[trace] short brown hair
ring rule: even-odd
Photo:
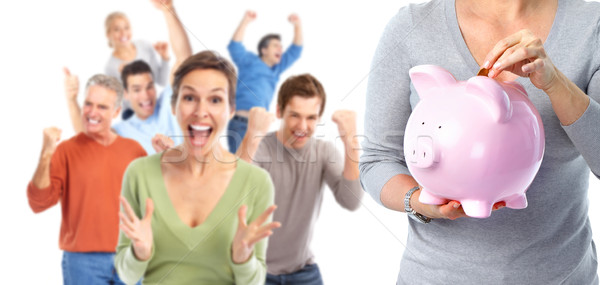
[[[235,105],[236,83],[237,77],[235,69],[231,63],[226,59],[222,57],[215,52],[211,51],[202,51],[186,59],[175,71],[172,86],[172,90],[173,94],[171,98],[171,106],[175,108],[179,93],[178,94],[183,78],[189,73],[197,69],[210,69],[219,71],[223,73],[227,79],[229,92],[228,97],[229,101],[229,105],[232,110],[235,110]]]
[[[295,76],[289,77],[281,86],[279,90],[277,102],[280,112],[283,113],[285,107],[292,98],[294,96],[299,96],[304,98],[319,97],[321,101],[319,116],[322,116],[325,107],[326,99],[326,95],[322,84],[313,76],[309,74],[303,74]]]

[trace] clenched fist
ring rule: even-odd
[[[61,130],[55,127],[50,127],[43,130],[43,152],[47,154],[52,154],[56,150],[57,144],[60,139],[61,134]]]
[[[356,135],[356,112],[349,110],[336,110],[332,116],[332,121],[337,124],[339,133],[342,138],[351,139]]]
[[[268,112],[265,108],[259,107],[254,107],[250,109],[248,119],[248,128],[247,132],[254,137],[260,136],[264,136],[268,131],[270,126],[275,120],[275,115]]]
[[[166,42],[158,42],[153,45],[153,46],[156,51],[160,56],[163,60],[167,61],[169,60],[168,43]]]

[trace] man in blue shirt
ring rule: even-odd
[[[238,70],[238,75],[236,99],[236,114],[229,123],[228,130],[228,141],[230,152],[235,153],[245,135],[248,122],[248,112],[253,107],[262,107],[268,110],[280,75],[298,59],[302,51],[302,38],[301,23],[299,17],[295,14],[290,15],[287,20],[294,25],[294,37],[292,45],[284,52],[282,52],[281,37],[275,34],[267,34],[260,41],[258,47],[258,55],[246,50],[242,43],[243,38],[247,25],[256,18],[256,13],[252,11],[247,11],[235,32],[231,41],[228,46],[229,53]]]
[[[148,154],[153,154],[155,151],[152,146],[152,139],[156,133],[163,134],[172,138],[176,144],[182,143],[182,133],[171,111],[170,104],[172,94],[172,90],[170,86],[166,86],[159,98],[157,98],[155,86],[150,66],[145,62],[141,60],[137,60],[125,66],[121,73],[122,81],[125,88],[125,97],[131,103],[131,107],[135,114],[127,120],[114,124],[113,128],[120,136],[133,139],[142,145]]]

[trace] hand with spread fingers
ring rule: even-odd
[[[274,222],[266,223],[267,219],[275,210],[277,206],[273,205],[268,208],[257,218],[249,224],[246,223],[246,219],[247,205],[242,205],[238,212],[238,228],[232,243],[232,259],[234,263],[239,264],[246,262],[251,257],[256,243],[272,234],[272,230],[281,226],[280,222]]]
[[[542,40],[533,34],[530,30],[524,29],[505,38],[496,44],[492,50],[487,55],[484,62],[483,67],[490,70],[488,76],[492,78],[497,77],[502,71],[507,71],[522,77],[529,77],[533,85],[542,90],[547,90],[552,86],[553,82],[558,75],[557,70],[545,51]]]
[[[146,207],[145,216],[140,220],[135,213],[128,202],[125,197],[119,197],[124,211],[119,213],[120,221],[120,228],[127,237],[131,240],[133,247],[133,251],[137,259],[141,261],[145,261],[149,259],[152,253],[153,237],[151,222],[154,206],[153,202],[149,197],[146,201]]]

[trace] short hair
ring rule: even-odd
[[[322,85],[315,77],[309,74],[303,74],[289,77],[281,86],[279,90],[277,102],[281,114],[283,114],[285,107],[294,96],[299,96],[305,98],[319,97],[321,101],[319,116],[323,114],[326,102],[326,94]]]
[[[269,44],[270,41],[274,39],[281,41],[281,39],[280,35],[276,34],[268,34],[264,36],[263,36],[259,42],[258,45],[258,53],[259,57],[262,57],[263,56],[262,51],[263,48],[267,48]]]
[[[114,77],[102,74],[96,74],[89,79],[86,84],[85,91],[86,96],[91,86],[100,86],[115,92],[116,96],[115,108],[119,107],[121,104],[123,96],[123,88],[121,83]]]
[[[123,84],[124,90],[128,90],[127,78],[130,76],[135,75],[148,73],[152,76],[153,76],[152,71],[150,67],[145,61],[141,60],[136,60],[124,66],[121,72],[121,80]]]
[[[203,51],[187,58],[175,71],[172,86],[172,90],[173,94],[171,98],[171,103],[172,107],[175,107],[177,102],[182,81],[187,74],[197,69],[206,70],[215,70],[221,72],[226,78],[228,82],[228,88],[229,92],[228,97],[229,101],[229,105],[232,110],[235,110],[235,100],[237,75],[234,66],[226,59],[213,51]]]
[[[120,18],[124,19],[128,21],[128,20],[127,16],[123,13],[118,11],[116,11],[111,13],[106,17],[105,22],[105,27],[106,33],[107,35],[110,29],[110,25],[114,19]],[[109,40],[108,44],[110,48],[112,45]]]

